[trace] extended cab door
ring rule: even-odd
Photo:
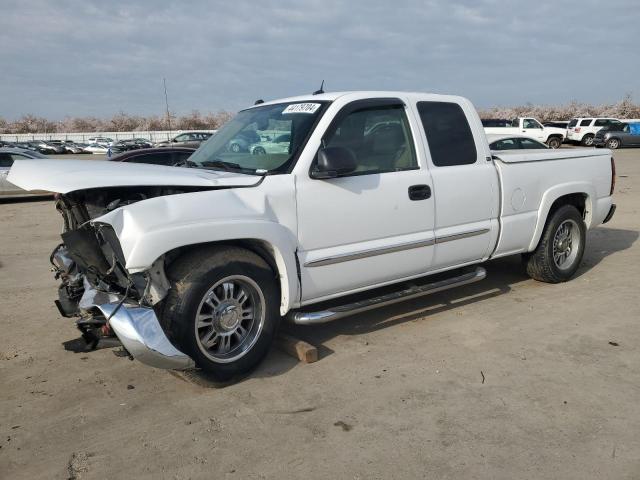
[[[476,262],[488,258],[497,241],[499,205],[499,183],[496,169],[491,158],[481,124],[470,102],[461,99],[449,101],[418,101],[416,106],[420,117],[429,154],[429,166],[433,182],[433,196],[435,207],[435,254],[432,269],[439,269]]]
[[[317,154],[310,170],[297,177],[296,189],[300,272],[303,304],[414,276],[422,275],[430,268],[433,254],[434,210],[431,179],[428,170],[418,160],[423,152],[423,146],[415,141],[417,132],[412,130],[411,113],[399,98],[375,98],[348,102],[335,116],[323,136],[322,143],[325,149],[331,148],[352,156],[356,166],[352,171],[338,174],[335,178],[315,179],[313,173],[317,166]]]

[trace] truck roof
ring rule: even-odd
[[[356,91],[329,92],[315,95],[311,94],[290,97],[272,100],[253,106],[259,106],[273,104],[295,102],[334,101],[342,96],[351,95],[365,98],[370,97],[396,97],[419,96],[426,96],[451,100],[454,99],[462,99],[462,97],[449,95],[443,95],[425,92],[391,91]]]

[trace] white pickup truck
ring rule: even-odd
[[[196,366],[223,380],[251,370],[265,356],[281,318],[305,325],[326,322],[384,304],[482,280],[486,271],[477,264],[495,258],[522,253],[529,276],[544,282],[566,282],[577,270],[584,252],[586,230],[609,220],[613,214],[614,163],[609,150],[511,151],[492,156],[480,120],[472,104],[462,97],[415,93],[365,91],[321,94],[271,101],[243,110],[190,157],[185,167],[74,160],[17,161],[8,180],[24,188],[58,192],[56,206],[64,219],[62,242],[50,256],[61,282],[57,304],[63,316],[74,316],[87,341],[97,341],[100,334],[113,330],[131,356],[155,367],[181,369]],[[260,154],[232,151],[229,143],[240,134],[269,130],[289,135],[289,148],[263,149]]]
[[[511,121],[509,125],[503,126],[485,126],[484,129],[487,135],[493,134],[502,135],[522,135],[530,137],[547,144],[550,148],[555,149],[561,146],[566,136],[566,130],[561,128],[543,126],[536,118],[516,118]]]

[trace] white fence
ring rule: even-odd
[[[73,133],[44,133],[22,134],[0,134],[0,140],[11,142],[21,142],[35,140],[69,140],[81,143],[88,143],[88,139],[94,137],[105,137],[113,139],[115,141],[136,138],[142,138],[149,139],[152,143],[169,140],[179,134],[194,131],[215,133],[217,130],[173,130],[171,131],[142,131],[120,132],[95,132]]]

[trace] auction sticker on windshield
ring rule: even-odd
[[[301,103],[297,104],[292,104],[287,106],[282,112],[282,114],[305,113],[311,114],[315,113],[322,104],[316,103]]]

